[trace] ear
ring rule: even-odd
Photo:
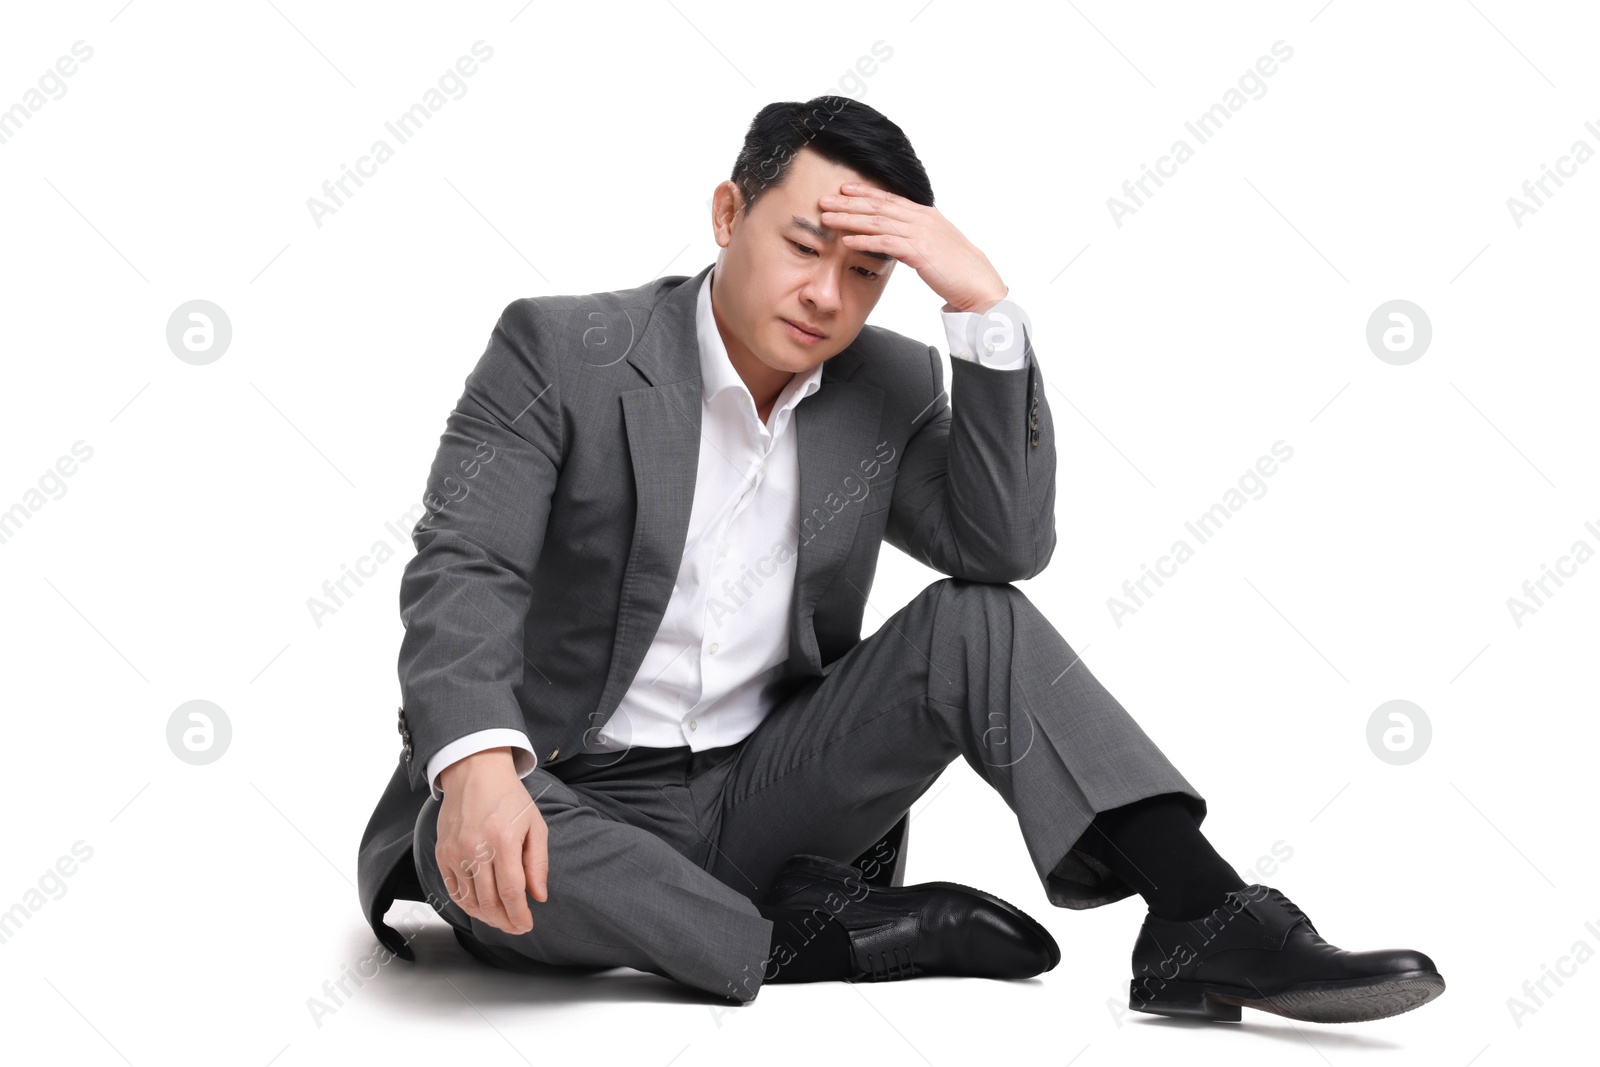
[[[714,238],[720,247],[727,247],[731,242],[733,235],[743,218],[743,195],[736,183],[730,179],[722,182],[715,187],[712,199],[712,225]]]

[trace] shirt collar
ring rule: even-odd
[[[701,285],[696,309],[696,327],[704,396],[707,401],[725,389],[736,388],[750,399],[750,409],[754,411],[754,401],[747,386],[732,365],[712,312],[711,289],[716,270],[715,264]],[[774,413],[788,410],[818,389],[824,364],[820,363],[806,372],[796,373],[780,393],[774,406]]]

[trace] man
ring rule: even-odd
[[[499,965],[636,966],[744,1004],[767,982],[896,979],[936,973],[1022,978],[1054,967],[1060,953],[1044,928],[1004,900],[955,884],[885,885],[868,868],[897,861],[886,834],[958,756],[1011,806],[1050,903],[1083,910],[1139,893],[1149,908],[1134,948],[1130,1007],[1153,1013],[1239,1019],[1241,1005],[1322,1023],[1379,1018],[1417,1007],[1444,989],[1432,960],[1408,949],[1352,953],[1330,946],[1282,892],[1244,883],[1198,831],[1207,805],[1013,582],[1040,574],[1056,547],[1054,428],[1026,321],[991,262],[934,208],[929,180],[901,129],[871,108],[842,97],[762,108],[711,212],[719,256],[707,269],[620,292],[517,300],[506,309],[447,424],[429,482],[447,497],[418,523],[401,590],[402,758],[361,842],[361,897],[370,922],[391,951],[412,955],[383,917],[393,898],[428,899],[473,954]],[[938,351],[865,322],[900,264],[941,298],[953,376],[947,401]],[[859,628],[883,540],[945,574],[863,641]]]

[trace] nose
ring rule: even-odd
[[[838,275],[839,268],[828,262],[819,261],[814,268],[801,291],[801,299],[814,308],[819,315],[831,315],[838,312],[842,306],[840,281]]]

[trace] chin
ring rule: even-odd
[[[790,373],[803,373],[810,369],[810,364],[798,364],[796,361],[786,360],[776,363],[768,363],[776,370],[780,370]]]
[[[834,355],[832,350],[823,350],[820,346],[806,351],[789,354],[785,360],[786,368],[796,373],[803,373]]]

